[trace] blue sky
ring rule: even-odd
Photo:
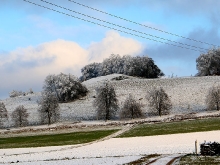
[[[0,98],[4,98],[8,97],[8,93],[13,90],[18,90],[27,91],[30,87],[35,91],[41,91],[44,79],[48,74],[69,73],[80,76],[80,70],[83,66],[92,62],[100,62],[111,54],[115,54],[124,55],[129,54],[133,56],[140,55],[147,55],[152,58],[155,62],[166,75],[188,76],[197,74],[196,65],[196,59],[202,52],[184,49],[156,42],[120,32],[112,30],[64,15],[33,5],[22,0],[0,0],[0,18],[1,22],[0,31]],[[210,0],[186,0],[182,1],[176,0],[135,0],[89,0],[75,0],[75,1],[124,18],[149,26],[183,36],[217,45],[219,45],[220,40],[219,27],[220,23],[219,12],[220,1]],[[56,4],[87,15],[97,18],[148,34],[154,35],[178,42],[208,49],[212,47],[206,44],[195,42],[140,26],[88,9],[66,0],[46,0]],[[96,22],[99,22],[56,7],[45,3],[40,0],[29,0],[29,1],[42,5],[85,19]],[[124,31],[129,31],[121,28],[113,27]],[[104,23],[100,23],[109,26],[114,27]]]

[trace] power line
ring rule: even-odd
[[[139,23],[125,18],[120,17],[116,15],[112,14],[99,10],[95,8],[93,8],[89,6],[82,4],[72,0],[67,0],[78,5],[94,10],[110,16],[126,21],[134,24],[148,28],[164,33],[178,37],[182,38],[196,42],[197,42],[209,45],[218,47],[218,46],[213,44],[202,41],[201,41],[194,39],[182,36],[182,35],[175,34],[170,32],[161,30],[153,27],[142,24]]]
[[[54,6],[70,11],[76,13],[80,15],[84,15],[83,16],[91,18],[105,23],[112,25],[128,30],[142,34],[152,37],[156,37],[155,38],[167,41],[182,45],[188,46],[193,48],[200,49],[208,51],[208,49],[203,48],[187,44],[175,41],[168,39],[167,39],[153,35],[146,33],[142,32],[129,28],[116,24],[103,20],[87,15],[73,10],[63,7],[47,1],[43,0],[41,0],[41,1]]]
[[[189,48],[177,45],[165,42],[160,41],[155,39],[149,38],[142,36],[132,33],[128,32],[118,29],[111,27],[101,24],[91,21],[75,16],[59,11],[45,6],[31,2],[27,0],[22,0],[24,1],[37,6],[53,11],[67,16],[71,17],[87,22],[97,25],[107,28],[118,31],[124,33],[128,34],[142,38],[150,40],[157,42],[163,43],[169,45],[182,48],[185,49],[197,51],[204,53],[205,52],[200,51],[196,49]]]

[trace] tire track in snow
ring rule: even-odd
[[[183,156],[182,154],[175,154],[173,155],[165,155],[150,162],[145,165],[172,165],[177,162],[174,161]]]

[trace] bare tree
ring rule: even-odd
[[[8,113],[6,108],[4,104],[5,103],[0,103],[0,127],[2,127],[4,122],[7,120],[8,120]]]
[[[108,82],[105,82],[104,84],[97,89],[97,95],[96,99],[95,99],[93,104],[97,109],[97,117],[100,119],[104,119],[105,121],[109,120],[113,117],[114,117],[119,107],[118,105],[118,101],[116,95],[114,87]]]
[[[149,103],[149,107],[151,108],[152,112],[159,115],[159,116],[164,115],[165,115],[169,114],[169,110],[172,108],[172,104],[170,99],[169,98],[169,97],[162,87],[161,87],[157,89],[155,88],[151,91],[150,91],[146,97],[148,99]]]
[[[29,114],[27,113],[27,109],[25,109],[23,105],[18,106],[12,113],[11,116],[14,123],[14,126],[17,127],[23,127],[28,125],[28,118]]]
[[[135,100],[132,94],[129,94],[129,95],[125,101],[120,115],[121,118],[132,118],[130,119],[138,118],[143,116],[143,113],[141,107],[142,107],[140,103]]]
[[[206,102],[208,111],[209,110],[219,110],[220,104],[220,86],[218,85],[219,86],[214,86],[210,88],[206,97]]]
[[[49,125],[58,121],[60,117],[60,114],[58,100],[55,94],[50,92],[47,92],[43,91],[42,94],[41,98],[38,102],[40,106],[40,108],[38,110],[40,117],[42,125],[43,124],[47,123]]]
[[[13,90],[13,91],[9,93],[9,96],[12,97],[25,96],[26,95],[25,92]]]

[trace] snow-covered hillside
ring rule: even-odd
[[[92,104],[95,98],[94,97],[96,94],[95,89],[102,83],[106,80],[109,80],[113,85],[115,87],[120,106],[121,106],[129,93],[132,93],[138,101],[140,101],[144,106],[143,110],[147,113],[148,112],[147,101],[145,98],[147,92],[155,87],[163,87],[170,97],[173,104],[173,108],[171,112],[174,114],[197,112],[202,112],[206,109],[205,100],[206,95],[208,90],[211,86],[215,85],[220,81],[220,77],[216,76],[210,77],[197,77],[175,78],[149,79],[141,79],[133,77],[125,76],[129,79],[119,80],[112,80],[113,78],[118,77],[123,75],[116,74],[95,78],[89,80],[82,83],[90,90],[87,96],[79,100],[74,101],[69,103],[60,103],[61,111],[61,118],[63,121],[86,120],[96,119],[96,115],[95,110]],[[5,105],[9,113],[9,114],[19,105],[24,105],[24,107],[28,109],[28,113],[30,113],[29,122],[32,124],[38,123],[38,112],[37,114],[38,105],[37,101],[40,97],[40,93],[36,93],[34,94],[30,94],[26,96],[21,96],[13,98],[8,98],[2,101]],[[11,125],[10,118],[7,125]]]

